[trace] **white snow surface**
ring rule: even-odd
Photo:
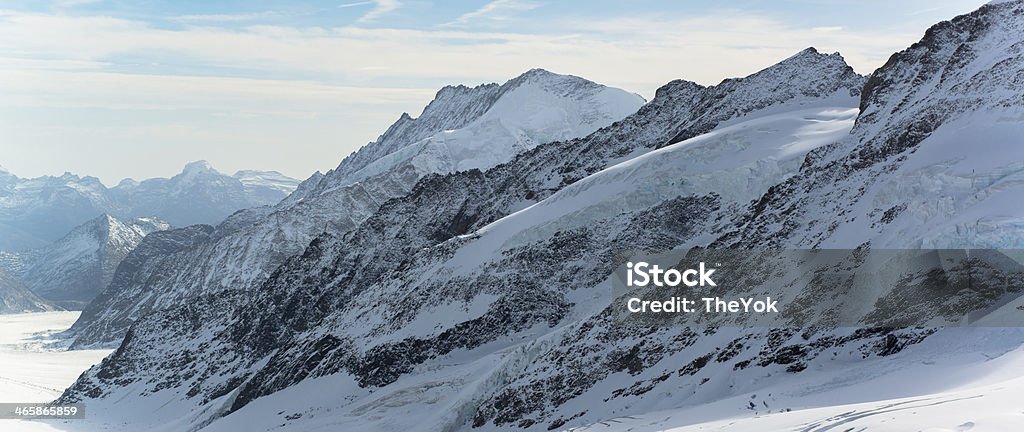
[[[259,188],[261,187],[271,189],[286,195],[294,191],[301,182],[296,179],[288,177],[276,171],[242,170],[235,173],[232,177],[238,180],[248,188]]]
[[[0,403],[43,403],[52,401],[85,370],[109,354],[110,350],[89,350],[67,351],[52,345],[56,334],[68,328],[78,316],[79,312],[60,311],[22,314],[0,315]],[[0,419],[0,431],[38,431],[65,430],[74,427],[75,419],[49,424],[44,422],[9,420]]]
[[[718,194],[725,203],[745,204],[758,197],[770,186],[784,180],[798,169],[806,151],[844,139],[854,124],[857,115],[856,98],[838,94],[826,99],[798,100],[769,108],[724,123],[710,132],[648,153],[608,168],[567,187],[541,202],[501,219],[481,229],[476,244],[465,246],[453,260],[465,266],[495,252],[494,247],[506,249],[547,237],[560,230],[570,230],[612,215],[638,211],[676,196]]]
[[[820,371],[793,377],[729,398],[679,409],[650,412],[644,415],[612,418],[593,424],[569,429],[573,431],[643,432],[742,431],[884,431],[971,432],[1019,430],[1024,421],[1020,401],[1024,396],[1024,372],[1019,365],[1024,361],[1023,330],[1018,328],[957,328],[944,330],[905,352],[873,362],[851,367],[819,367]]]

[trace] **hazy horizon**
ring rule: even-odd
[[[158,2],[142,6],[97,0],[61,0],[40,4],[5,3],[0,11],[0,107],[0,165],[22,178],[69,173],[96,177],[111,187],[125,178],[173,177],[188,161],[205,160],[225,174],[247,169],[279,172],[298,179],[333,168],[346,155],[373,140],[405,111],[416,117],[442,85],[501,83],[533,67],[575,75],[652,98],[655,89],[672,79],[685,79],[708,85],[761,70],[811,45],[823,52],[839,52],[860,74],[870,73],[895,52],[918,40],[929,25],[978,8],[984,1],[837,2],[827,5],[792,2],[739,1],[726,6],[713,2],[675,3],[637,2],[626,5],[602,1],[580,8],[578,3],[509,0],[437,3],[387,0],[296,4],[271,0],[257,3]]]

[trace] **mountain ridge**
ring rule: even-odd
[[[720,126],[762,120],[776,126],[782,137],[812,120],[793,121],[793,116],[769,119],[772,108],[801,112],[827,107],[831,100],[853,109],[863,79],[846,67],[835,67],[835,58],[815,53],[809,57],[818,79],[799,83],[793,91],[779,92],[774,85],[790,76],[782,72],[809,65],[785,65],[746,79],[725,81],[721,86],[705,87],[683,81],[670,83],[637,112],[581,138],[538,145],[485,171],[478,169],[423,176],[408,194],[390,199],[352,232],[326,230],[277,269],[256,291],[214,291],[144,317],[128,328],[118,351],[65,392],[64,402],[88,397],[93,402],[122,391],[110,382],[172,382],[186,407],[193,400],[207,400],[228,412],[245,410],[248,404],[309,379],[337,374],[354,379],[352,398],[366,397],[368,389],[386,389],[436,358],[500,342],[532,329],[562,327],[561,320],[585,310],[572,306],[563,293],[542,289],[545,283],[522,273],[514,289],[494,278],[447,280],[448,270],[435,267],[475,239],[475,230],[572,187],[583,178],[672,144],[677,137],[695,138]],[[547,257],[537,263],[560,277],[592,274],[585,265],[559,269],[550,266],[572,256],[575,247],[591,244],[571,232],[558,232],[553,238],[506,251],[508,259],[494,264],[520,270],[527,256]],[[676,199],[635,214],[635,218],[683,217],[680,208],[713,212],[734,206],[710,194]],[[212,336],[199,351],[189,350],[190,359],[206,366],[200,377],[185,378],[174,371],[150,375],[160,361],[176,362],[182,351],[177,344],[195,346],[187,336],[203,328]],[[446,292],[481,304],[436,312],[459,320],[413,325],[418,316],[433,316],[429,309]],[[395,297],[385,306],[395,312],[386,322],[359,313],[379,292],[409,293]],[[476,421],[470,414],[421,427],[464,428]],[[476,398],[453,409],[464,413],[490,398],[490,387],[476,389]],[[196,416],[181,420],[182,424],[208,424],[217,417]],[[700,224],[681,219],[679,229],[695,230]],[[419,280],[417,269],[440,278]],[[815,119],[842,123],[852,125],[848,118]],[[600,223],[600,230],[610,229],[614,223]],[[679,236],[668,225],[665,236]],[[787,171],[800,165],[784,162]],[[367,336],[355,345],[356,333]],[[481,287],[455,293],[461,287]],[[608,264],[603,257],[593,265]],[[720,114],[705,115],[712,108]],[[222,312],[231,309],[230,319]]]
[[[0,250],[15,252],[42,247],[56,240],[81,223],[107,213],[124,220],[139,217],[157,216],[176,226],[182,226],[194,223],[217,223],[235,211],[254,206],[275,204],[300,182],[273,172],[248,171],[245,183],[238,179],[221,174],[204,162],[186,169],[172,178],[156,178],[139,181],[127,179],[108,189],[97,177],[80,176],[67,172],[60,176],[45,176],[25,180],[9,173],[0,179]],[[184,176],[186,170],[198,178]]]
[[[356,227],[389,199],[404,195],[424,176],[490,167],[532,147],[547,138],[573,138],[634,112],[642,100],[639,96],[574,77],[533,70],[499,85],[443,87],[417,120],[402,116],[380,139],[344,159],[334,171],[314,175],[302,183],[293,194],[274,207],[252,209],[231,216],[206,238],[206,243],[191,250],[173,250],[173,256],[148,256],[149,263],[123,270],[154,272],[154,278],[139,274],[118,278],[132,285],[112,284],[100,300],[86,309],[69,333],[75,336],[74,348],[118,341],[134,319],[158,304],[176,304],[189,297],[226,291],[243,292],[258,286],[288,257],[301,252],[315,236],[325,231],[343,233]],[[550,107],[519,114],[507,107],[532,104]],[[448,129],[454,125],[463,125],[458,129]]]

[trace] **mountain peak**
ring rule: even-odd
[[[524,84],[531,83],[540,84],[541,88],[552,89],[559,88],[568,85],[595,88],[602,88],[604,86],[581,77],[556,73],[540,68],[533,68],[508,81],[501,86],[501,90],[502,94],[509,92]]]
[[[920,41],[901,51],[893,54],[884,65],[875,71],[865,85],[860,104],[862,114],[858,121],[859,125],[887,120],[894,111],[901,109],[912,100],[916,106],[921,98],[937,99],[955,94],[962,98],[975,97],[995,107],[1019,105],[1018,81],[1011,72],[1022,68],[1020,58],[1013,54],[1024,41],[1024,0],[988,3],[977,10],[934,25],[927,29]],[[938,102],[936,110],[946,116],[953,110],[951,105]],[[905,78],[911,74],[918,77],[912,81]],[[923,79],[929,75],[936,79]],[[980,74],[981,68],[989,69]]]
[[[819,97],[842,90],[848,92],[852,96],[859,96],[866,78],[856,73],[853,69],[838,52],[830,54],[822,53],[813,47],[808,47],[781,61],[744,78],[725,80],[716,87],[740,90],[739,98],[754,98],[759,97],[774,100],[787,100],[796,96]]]
[[[128,188],[137,186],[140,182],[135,180],[131,178],[124,178],[114,187],[117,188]]]
[[[845,60],[839,52],[829,54],[821,52],[812,46],[804,49],[772,66],[816,67],[821,65],[836,64],[840,64],[845,67],[849,67]]]
[[[533,68],[518,76],[517,78],[528,77],[546,77],[565,76],[560,74],[555,73],[542,68]]]
[[[807,56],[822,55],[815,47],[811,46],[798,52],[789,58],[801,57],[803,56]]]
[[[183,169],[183,172],[209,171],[213,170],[212,166],[205,160],[198,160],[186,164]]]
[[[74,229],[70,231],[69,236],[73,233],[77,233],[86,230],[93,232],[100,232],[105,233],[103,235],[109,231],[110,227],[121,223],[118,219],[108,213],[103,213],[98,216],[83,223]]]
[[[693,93],[704,89],[707,87],[691,81],[680,79],[676,79],[660,87],[656,90],[654,99],[657,100],[663,99],[670,96],[682,93]]]

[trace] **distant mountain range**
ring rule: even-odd
[[[95,177],[82,177],[69,173],[56,177],[48,176],[29,179],[20,178],[4,170],[0,170],[0,250],[14,252],[43,247],[67,234],[73,228],[104,213],[125,221],[140,217],[156,217],[174,226],[183,226],[200,223],[217,223],[238,210],[259,206],[275,204],[290,193],[300,182],[275,172],[241,171],[232,176],[221,174],[204,161],[189,163],[181,173],[170,178],[155,178],[142,181],[125,180],[113,188],[107,188]]]

